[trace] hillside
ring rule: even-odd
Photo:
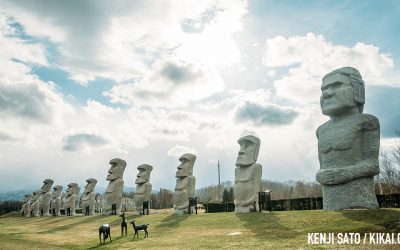
[[[127,237],[120,237],[120,220],[119,216],[67,217],[24,218],[14,215],[0,216],[0,249],[93,249],[97,248],[124,249],[215,249],[219,248],[232,249],[289,249],[310,248],[319,249],[324,248],[337,249],[338,247],[368,249],[398,249],[397,245],[340,245],[336,243],[332,245],[308,245],[308,233],[361,233],[362,236],[366,233],[400,233],[400,209],[382,209],[372,211],[344,211],[338,212],[316,211],[291,211],[267,213],[254,213],[244,214],[224,213],[189,215],[178,216],[168,213],[145,216],[133,216],[128,213],[127,220],[135,218],[137,223],[149,223],[149,238],[143,238],[144,232],[140,232],[140,239],[133,238],[133,230],[129,224]],[[104,223],[110,223],[113,242],[100,246],[98,236],[98,227]]]

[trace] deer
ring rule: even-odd
[[[110,238],[110,242],[112,241],[110,231],[110,225],[108,224],[102,224],[99,229],[99,236],[100,244],[102,244],[101,236],[103,233],[103,243],[105,243],[105,241],[108,237]]]
[[[123,232],[125,231],[125,236],[127,236],[127,223],[125,218],[125,214],[124,213],[126,212],[122,213],[122,214],[118,216],[122,218],[121,227],[121,236],[123,236]]]
[[[149,224],[145,224],[135,225],[135,220],[133,220],[129,223],[133,225],[133,228],[135,232],[134,237],[134,239],[136,234],[139,239],[138,232],[141,230],[143,230],[145,233],[144,239],[146,237],[148,237],[148,233],[147,229]]]

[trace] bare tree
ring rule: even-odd
[[[397,130],[396,135],[397,135],[394,145],[386,151],[382,151],[379,158],[380,164],[380,174],[376,179],[378,187],[379,193],[380,194],[388,195],[400,192],[400,134]]]

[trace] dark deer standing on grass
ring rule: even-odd
[[[123,213],[118,217],[122,217],[121,228],[121,236],[123,236],[123,232],[125,231],[125,236],[127,236],[127,224],[124,213]]]
[[[147,237],[148,237],[148,233],[147,229],[149,224],[145,224],[135,225],[135,220],[133,220],[129,223],[133,225],[133,228],[135,232],[134,237],[134,239],[136,234],[138,238],[138,233],[140,230],[144,230],[145,234],[144,238]]]
[[[102,244],[101,238],[101,234],[103,234],[103,241],[105,244],[105,240],[109,237],[110,238],[110,242],[112,241],[111,238],[110,229],[110,225],[108,224],[104,224],[100,226],[99,231],[99,236],[100,244]]]

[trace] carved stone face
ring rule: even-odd
[[[180,178],[190,176],[192,175],[193,168],[196,158],[196,156],[188,153],[181,156],[179,160],[180,160],[181,164],[177,167],[176,178]]]
[[[111,166],[108,172],[109,173],[107,176],[106,180],[110,181],[118,179],[122,179],[124,171],[126,166],[126,162],[123,160],[116,158],[111,160],[110,160],[109,164],[111,164]]]
[[[32,200],[33,202],[39,199],[39,198],[41,191],[42,190],[36,190],[38,191],[34,191],[32,196]]]
[[[60,197],[61,195],[61,194],[63,187],[59,185],[53,187],[53,191],[52,196],[55,197]]]
[[[345,113],[352,110],[358,106],[355,100],[354,95],[354,89],[351,83],[349,76],[337,72],[324,78],[323,83],[321,87],[322,94],[320,98],[320,103],[323,114],[329,116],[337,116]]]
[[[47,179],[42,182],[44,183],[42,187],[41,186],[42,193],[50,192],[52,186],[54,182],[54,181],[50,179]]]
[[[86,180],[87,183],[85,187],[84,193],[87,194],[88,194],[94,191],[94,189],[97,183],[97,180],[92,178],[90,178]]]
[[[137,178],[135,182],[137,184],[142,184],[148,182],[150,178],[150,174],[153,168],[152,166],[145,164],[143,164],[137,167],[137,168],[139,171]]]
[[[77,193],[78,189],[78,185],[75,183],[72,183],[68,184],[68,187],[66,191],[67,196],[70,196]]]
[[[33,195],[24,195],[24,199],[23,202],[26,203],[30,201],[32,196]]]
[[[257,137],[249,135],[250,136],[245,136],[239,139],[238,142],[240,146],[240,148],[236,162],[236,166],[248,166],[253,164],[257,161],[259,150],[260,145],[260,141]]]

